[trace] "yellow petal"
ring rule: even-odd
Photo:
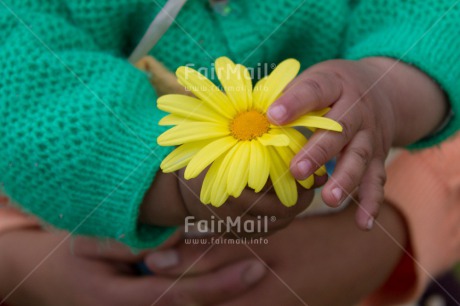
[[[164,146],[170,146],[179,145],[185,143],[223,136],[226,136],[230,134],[228,127],[214,123],[202,122],[186,123],[174,127],[165,132],[158,137],[157,141],[159,145]]]
[[[252,93],[253,89],[252,88],[252,79],[250,74],[248,70],[245,66],[238,64],[236,65],[239,70],[242,79],[245,85],[246,93],[246,97],[247,109],[251,109],[252,107],[253,94]]]
[[[254,189],[258,193],[265,185],[268,179],[270,167],[270,161],[268,153],[267,148],[258,141],[254,139],[251,143],[250,158],[248,180],[248,186]]]
[[[275,149],[281,158],[288,169],[289,169],[291,161],[295,154],[291,148],[287,147],[276,147]],[[309,189],[313,186],[314,182],[314,176],[312,175],[307,178],[307,179],[299,181],[296,181],[302,186],[307,189]]]
[[[273,129],[273,133],[283,133],[289,137],[289,148],[294,152],[292,153],[296,154],[306,145],[308,141],[306,137],[300,132],[293,128],[289,128],[281,127],[278,129]],[[325,166],[324,165],[315,171],[315,175],[321,176],[327,173]]]
[[[317,116],[321,117],[328,113],[331,109],[332,108],[327,107],[320,110],[310,112],[305,115],[312,116]],[[287,126],[284,126],[270,125],[271,128],[282,128]],[[307,127],[310,131],[315,132],[316,130],[316,128],[311,127]]]
[[[252,107],[260,111],[261,112],[265,113],[261,104],[259,101],[261,101],[262,95],[265,91],[268,91],[268,87],[264,86],[268,79],[268,75],[258,81],[254,87],[252,97],[253,95],[253,98]]]
[[[196,122],[196,121],[191,119],[180,116],[169,114],[161,119],[158,124],[161,126],[177,125],[185,123],[189,123]]]
[[[315,178],[314,180],[314,175],[310,175],[307,179],[303,180],[298,180],[298,183],[306,189],[310,189],[314,184]],[[314,172],[316,175],[321,176],[327,173],[326,172],[325,166],[321,166],[319,169]]]
[[[315,116],[305,115],[290,123],[285,125],[285,126],[290,127],[299,126],[303,126],[311,128],[311,127],[315,128],[319,128],[333,131],[342,132],[342,126],[337,122],[332,119],[323,117]]]
[[[281,157],[279,156],[274,147],[267,147],[270,157],[271,161],[270,168],[270,177],[274,188],[276,193],[282,204],[288,207],[295,205],[297,201],[298,196],[297,191],[296,181],[290,173],[288,168],[285,164]]]
[[[261,90],[260,96],[258,96],[258,100],[254,101],[255,105],[259,106],[262,111],[266,112],[268,108],[276,99],[282,93],[284,89],[296,76],[300,68],[300,64],[297,60],[293,59],[287,59],[279,64],[275,69],[275,70],[271,72],[266,81],[264,81],[262,88],[257,90]]]
[[[174,150],[167,156],[165,158],[162,162],[160,166],[164,173],[168,173],[173,172],[186,166],[195,154],[198,152],[212,140],[204,140],[206,141],[201,141],[189,143],[180,146]]]
[[[173,94],[165,95],[157,99],[157,104],[158,108],[162,110],[178,116],[181,116],[187,119],[191,119],[201,121],[221,122],[226,120],[214,110],[201,100],[191,97],[183,95]]]
[[[213,162],[205,176],[201,190],[200,195],[200,199],[203,204],[210,204],[211,200],[211,196],[214,183],[216,180],[217,174],[219,169],[220,169],[224,156],[223,158],[222,156],[218,158]]]
[[[314,176],[312,175],[310,175],[307,179],[299,181],[297,182],[306,189],[310,189],[313,186],[314,182]]]
[[[219,57],[215,62],[215,67],[218,78],[224,89],[227,96],[232,102],[237,111],[240,112],[247,110],[248,108],[246,89],[246,83],[242,78],[242,74],[239,69],[229,58],[225,57]]]
[[[267,133],[263,134],[261,137],[257,138],[258,141],[265,146],[288,146],[289,144],[289,139],[286,135],[282,134],[274,134],[277,132],[272,132],[272,130]]]
[[[213,162],[221,155],[227,151],[237,143],[237,141],[233,136],[228,136],[223,138],[218,139],[208,144],[204,147],[196,154],[193,157],[188,164],[184,174],[185,179],[189,179],[193,178],[197,176],[208,166]]]
[[[278,126],[274,128],[272,128],[270,132],[275,135],[278,134],[282,134],[287,136],[289,140],[289,144],[288,145],[291,150],[295,152],[293,153],[298,153],[303,146],[307,143],[307,139],[306,138],[302,133],[291,127]]]
[[[206,102],[208,106],[225,117],[230,119],[234,117],[237,112],[228,98],[224,93],[207,78],[190,67],[181,66],[177,69],[176,74],[179,82],[189,90],[198,98]]]
[[[254,87],[254,91],[257,87],[258,88],[258,92],[262,92],[263,91],[261,87],[264,87],[264,85],[268,78],[268,76],[266,76],[262,78],[257,82],[256,83]]]
[[[238,150],[237,148],[230,163],[227,186],[227,192],[235,198],[239,197],[247,184],[248,180],[249,165],[250,155],[251,142],[247,141],[238,143]]]
[[[322,176],[326,174],[327,174],[327,170],[325,166],[324,165],[322,166],[313,173],[316,174],[318,176]]]
[[[232,167],[230,162],[238,147],[239,146],[235,146],[227,152],[219,168],[213,184],[211,196],[211,204],[216,207],[220,207],[228,199],[229,195],[227,191],[227,187],[229,167]]]
[[[294,152],[288,147],[275,147],[275,151],[276,151],[286,167],[289,168],[290,164],[291,161],[294,156]]]

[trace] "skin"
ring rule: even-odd
[[[159,170],[152,185],[148,191],[140,208],[139,220],[143,223],[166,226],[183,225],[186,216],[195,216],[197,220],[225,218],[229,216],[233,218],[242,217],[243,221],[263,216],[276,217],[277,222],[269,222],[268,235],[287,226],[294,218],[298,214],[306,209],[311,202],[313,192],[298,186],[299,196],[298,204],[289,208],[282,205],[275,194],[269,183],[258,195],[249,189],[244,190],[241,196],[237,199],[230,197],[226,204],[218,208],[200,203],[199,196],[205,173],[192,180],[185,180],[183,175],[184,169],[172,174],[164,174]],[[177,81],[175,75],[152,57],[145,57],[135,65],[140,69],[148,71],[153,76],[151,82],[159,96],[170,93],[191,95],[191,91],[185,91]],[[326,175],[322,177],[315,176],[315,186],[323,185],[327,179]],[[247,236],[253,235],[253,233],[242,233],[240,235]]]
[[[299,195],[298,203],[292,207],[286,207],[280,203],[273,189],[269,184],[258,194],[249,189],[245,189],[239,198],[230,197],[225,204],[217,208],[210,205],[204,205],[198,200],[205,173],[194,179],[186,181],[183,177],[183,169],[176,174],[166,174],[159,172],[153,184],[146,195],[140,211],[140,221],[144,223],[166,226],[177,225],[183,225],[185,217],[190,215],[195,216],[197,220],[210,220],[212,216],[216,219],[229,217],[242,217],[242,221],[249,220],[256,220],[260,216],[276,216],[276,222],[269,222],[268,234],[271,234],[285,227],[292,222],[296,215],[306,209],[310,204],[314,194],[313,190],[306,190],[298,185]],[[326,177],[319,177],[315,180],[320,184]],[[242,232],[241,236],[252,236],[255,234]]]
[[[132,264],[141,261],[148,253],[133,254],[128,248],[118,243],[102,244],[99,240],[86,238],[66,239],[67,233],[51,233],[38,229],[22,229],[8,232],[0,236],[0,297],[7,297],[6,304],[14,306],[28,305],[47,306],[73,305],[78,306],[123,305],[144,306],[153,304],[157,306],[168,305],[176,306],[193,305],[214,305],[242,294],[264,275],[265,269],[260,263],[252,259],[240,261],[230,266],[219,268],[211,272],[198,276],[185,277],[176,282],[175,278],[155,276],[139,276],[132,270]]]
[[[444,94],[437,84],[425,74],[412,66],[387,58],[369,58],[359,61],[333,60],[317,64],[301,73],[286,89],[282,97],[273,103],[268,112],[269,119],[276,124],[285,124],[308,112],[327,107],[332,108],[327,116],[338,121],[343,127],[343,133],[335,133],[318,130],[311,138],[309,142],[291,161],[291,172],[296,179],[304,179],[313,173],[318,167],[334,157],[339,156],[336,169],[322,190],[323,200],[332,207],[339,206],[346,197],[358,189],[360,204],[356,214],[357,223],[361,229],[371,229],[384,197],[383,188],[386,177],[384,166],[384,161],[391,147],[410,144],[433,132],[441,123],[447,112],[447,103]]]
[[[10,296],[10,291],[62,241],[62,235],[29,229],[13,231],[0,236],[0,269],[5,277],[0,281],[0,295],[9,296],[8,302],[14,305],[26,304],[33,299],[35,305],[149,305],[161,297],[156,305],[255,305],[301,305],[299,299],[285,288],[274,274],[269,274],[253,290],[243,293],[263,276],[263,270],[245,246],[219,246],[212,249],[177,284],[174,280],[204,253],[202,247],[180,245],[167,253],[176,252],[179,262],[176,267],[156,265],[152,253],[135,255],[117,248],[101,252],[99,243],[91,241],[72,251],[68,243],[64,243]],[[318,166],[340,153],[337,168],[323,190],[323,199],[331,206],[338,206],[346,195],[359,186],[360,204],[356,216],[360,228],[370,229],[383,199],[384,168],[383,161],[391,145],[403,145],[414,141],[432,132],[441,121],[446,111],[445,97],[435,82],[413,67],[383,57],[355,62],[338,60],[321,63],[305,71],[286,89],[285,93],[272,107],[269,113],[272,122],[283,124],[306,112],[328,106],[333,107],[328,116],[339,121],[344,127],[344,133],[340,134],[318,131],[293,161],[291,171],[296,178],[303,179],[315,171]],[[263,215],[279,216],[279,224],[273,225],[272,232],[292,222],[292,226],[272,236],[268,245],[250,246],[284,282],[303,300],[311,305],[351,305],[380,285],[394,268],[402,253],[398,245],[405,245],[406,237],[403,220],[391,206],[382,206],[379,222],[398,244],[379,228],[369,233],[357,231],[352,221],[353,207],[337,214],[293,221],[294,216],[310,203],[313,192],[307,191],[300,195],[301,203],[290,209],[284,208],[267,186],[262,205],[256,205],[247,212],[247,218]],[[185,215],[193,214],[199,218],[210,218],[209,207],[199,204],[193,194],[199,194],[202,178],[185,182],[173,175],[158,175],[141,208],[141,222],[157,224],[182,224]],[[221,216],[246,214],[247,204],[257,200],[257,195],[246,190],[241,197],[213,211]],[[130,264],[138,261],[145,255],[149,266],[159,274],[154,277],[134,277]],[[274,108],[285,107],[284,118],[277,117]],[[246,276],[255,266],[259,271],[257,278]],[[301,161],[308,161],[311,167],[299,167]],[[339,187],[342,197],[335,197],[333,191]],[[377,82],[384,73],[394,65],[393,69]]]
[[[51,233],[38,229],[23,229],[11,231],[0,236],[0,296],[8,297],[7,302],[11,305],[29,305],[33,299],[35,305],[73,305],[77,306],[106,305],[211,305],[239,306],[260,304],[267,305],[316,305],[341,306],[352,305],[377,288],[390,274],[403,252],[398,245],[405,246],[407,238],[403,219],[391,205],[385,205],[382,209],[378,228],[371,232],[363,232],[357,229],[351,217],[354,212],[352,206],[336,214],[310,217],[295,220],[288,228],[270,237],[267,245],[216,245],[208,252],[209,245],[186,245],[182,239],[175,237],[165,245],[165,249],[134,254],[125,246],[115,242],[103,243],[95,239],[78,237],[66,240],[66,233]],[[132,264],[143,260],[157,275],[139,277],[132,270]],[[157,264],[157,259],[162,256],[176,256],[178,260],[168,267]]]
[[[433,132],[447,114],[447,103],[444,94],[437,84],[421,71],[409,65],[387,58],[369,58],[359,61],[333,60],[320,63],[304,71],[288,85],[284,93],[268,110],[269,119],[276,124],[285,124],[308,112],[326,107],[332,108],[327,116],[338,121],[344,128],[342,134],[320,130],[314,133],[307,145],[291,161],[291,171],[294,177],[300,180],[310,176],[320,165],[337,156],[338,163],[334,172],[326,183],[326,177],[316,178],[316,186],[325,185],[322,191],[323,201],[332,207],[338,207],[347,196],[357,190],[360,201],[355,217],[359,228],[370,231],[384,198],[383,188],[386,178],[384,161],[391,147],[409,144]],[[198,198],[204,175],[189,181],[183,179],[183,170],[175,174],[158,174],[141,207],[140,221],[148,224],[169,225],[182,225],[185,216],[192,215],[199,219],[208,219],[212,216],[223,218],[241,216],[245,219],[253,219],[259,216],[277,216],[277,222],[270,224],[269,234],[287,226],[297,214],[305,209],[311,201],[312,193],[301,188],[298,204],[288,209],[280,203],[268,186],[260,195],[246,189],[238,199],[231,198],[220,208],[200,204]]]
[[[209,246],[205,245],[191,245],[181,244],[169,250],[149,255],[146,260],[148,266],[160,275],[175,276],[180,275],[185,271],[191,275],[202,275],[242,260],[253,259],[263,260],[270,271],[256,287],[242,295],[219,305],[231,306],[260,305],[285,305],[342,306],[353,305],[376,289],[385,281],[400,259],[402,252],[401,246],[405,246],[407,238],[404,221],[396,210],[389,205],[383,205],[378,226],[372,232],[363,232],[356,227],[353,220],[354,208],[350,207],[339,213],[330,215],[308,217],[304,219],[296,219],[288,228],[271,236],[267,245],[215,245],[205,256],[201,257]],[[170,256],[174,251],[180,259],[175,266],[159,267],[156,263],[158,258],[163,254]],[[197,258],[202,258],[196,263]]]

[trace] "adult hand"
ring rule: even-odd
[[[227,306],[264,305],[283,305],[336,306],[353,305],[365,296],[369,294],[384,282],[399,260],[402,253],[400,245],[405,245],[406,236],[404,222],[398,213],[391,206],[385,205],[379,218],[379,226],[372,232],[359,231],[350,217],[353,213],[353,208],[348,208],[342,212],[330,215],[309,217],[295,221],[287,228],[268,238],[268,244],[250,245],[215,245],[208,251],[209,245],[202,244],[203,240],[199,240],[201,244],[192,245],[184,243],[173,249],[150,254],[146,258],[147,265],[158,274],[170,276],[179,275],[185,271],[190,275],[199,275],[248,259],[261,260],[271,269],[266,277],[250,291],[233,300],[221,304]],[[180,259],[175,266],[162,264],[167,256],[175,256]]]
[[[131,268],[134,263],[141,261],[146,252],[135,255],[128,248],[114,242],[106,246],[99,241],[87,238],[69,238],[63,233],[51,233],[34,229],[24,229],[9,232],[0,236],[0,296],[10,305],[58,306],[67,305],[83,306],[120,305],[157,305],[183,306],[190,305],[215,305],[241,294],[262,277],[265,271],[261,264],[253,260],[245,260],[230,266],[194,277],[174,278],[155,276],[140,276]]]

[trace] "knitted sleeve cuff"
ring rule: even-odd
[[[425,73],[438,83],[445,92],[449,102],[453,115],[448,123],[439,131],[419,141],[410,147],[415,148],[421,148],[437,144],[451,135],[460,127],[460,87],[458,83],[460,76],[460,35],[453,35],[453,29],[460,27],[460,8],[455,7],[451,9],[426,11],[427,5],[420,5],[419,8],[408,7],[418,5],[418,3],[411,4],[405,3],[406,8],[396,7],[391,12],[386,12],[389,8],[384,9],[379,13],[386,16],[381,17],[384,21],[376,21],[376,26],[372,30],[362,33],[357,29],[360,18],[368,18],[377,13],[364,10],[352,18],[358,19],[351,26],[349,40],[346,45],[344,55],[346,59],[356,60],[368,57],[380,56],[393,58],[415,66]],[[363,5],[370,5],[369,0]],[[391,2],[385,6],[392,7]],[[366,13],[370,15],[363,17]]]
[[[116,76],[115,81],[105,77],[106,86],[111,88],[112,92],[101,93],[100,96],[110,108],[104,116],[103,124],[98,126],[100,133],[97,139],[93,138],[90,149],[82,153],[83,157],[78,161],[79,173],[75,172],[73,178],[74,184],[70,203],[79,201],[79,205],[66,205],[59,219],[51,217],[51,222],[79,234],[112,238],[138,249],[156,247],[169,238],[176,228],[139,224],[139,209],[146,192],[152,184],[161,162],[172,149],[158,146],[156,139],[162,132],[164,128],[157,125],[164,113],[156,108],[156,95],[148,80],[148,77],[126,63],[117,60],[112,62],[111,69]],[[102,104],[98,106],[107,109]]]
[[[3,157],[6,163],[0,162],[0,168],[4,167],[3,178],[6,192],[27,211],[56,227],[78,234],[116,239],[134,248],[156,247],[168,238],[175,228],[142,225],[138,223],[139,207],[147,190],[151,185],[162,160],[172,149],[157,146],[156,139],[164,130],[157,123],[164,113],[156,108],[156,95],[146,75],[130,65],[124,60],[100,53],[82,51],[61,53],[61,59],[78,77],[66,73],[61,64],[49,54],[42,55],[40,70],[42,79],[28,80],[29,93],[34,93],[33,99],[24,99],[24,105],[12,104],[4,119],[9,128],[0,126],[5,133],[0,143],[5,148],[2,152],[16,152]],[[43,87],[44,79],[49,84],[54,84],[55,88]]]
[[[0,21],[2,25],[0,49],[0,119],[0,180],[6,193],[27,211],[56,227],[78,234],[116,239],[136,248],[153,247],[163,242],[174,229],[138,224],[139,207],[159,168],[160,162],[172,149],[157,146],[156,137],[165,130],[157,124],[164,114],[156,108],[156,95],[146,75],[136,69],[123,58],[123,51],[127,46],[127,33],[115,24],[127,24],[125,11],[118,18],[107,10],[98,12],[98,23],[92,29],[84,28],[85,21],[69,16],[69,4],[57,1],[16,1],[11,6],[18,16],[0,8]],[[82,11],[80,17],[92,15],[86,11]]]

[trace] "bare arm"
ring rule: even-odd
[[[399,261],[407,239],[404,221],[398,212],[388,204],[382,207],[377,228],[370,232],[361,232],[353,222],[353,206],[338,214],[297,219],[286,229],[268,238],[268,244],[250,245],[216,245],[199,260],[195,262],[207,249],[210,245],[182,245],[172,250],[178,254],[180,261],[177,266],[163,269],[155,263],[162,255],[171,256],[171,251],[164,253],[160,252],[147,258],[147,263],[156,273],[170,275],[179,275],[195,263],[188,273],[200,274],[245,258],[258,258],[266,263],[274,273],[268,273],[261,283],[249,292],[226,304],[239,306],[259,304],[264,305],[303,305],[302,302],[311,305],[320,305],[336,306],[352,305],[373,291],[384,282]]]

